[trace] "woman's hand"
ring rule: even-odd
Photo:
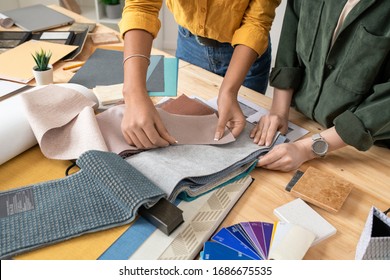
[[[261,146],[265,145],[266,146],[270,146],[278,130],[283,134],[286,134],[288,129],[288,119],[283,116],[276,114],[271,114],[271,113],[261,117],[259,121],[255,127],[251,130],[250,137],[253,138],[253,142]]]
[[[234,137],[238,137],[245,127],[246,123],[245,115],[244,116],[237,100],[236,95],[230,94],[219,94],[218,101],[218,107],[219,119],[217,129],[215,135],[215,140],[219,140],[223,137],[226,125],[230,129]]]
[[[285,172],[298,169],[303,163],[315,157],[311,150],[310,144],[311,143],[305,140],[292,143],[288,143],[276,145],[275,147],[264,156],[260,157],[258,162],[257,167],[262,167],[266,169],[277,170]]]
[[[133,97],[130,102],[127,102],[125,106],[125,110],[121,125],[123,135],[127,143],[140,149],[148,149],[167,146],[176,143],[176,140],[169,134],[161,120],[161,119],[155,107],[149,97],[145,94],[143,95],[132,95]]]

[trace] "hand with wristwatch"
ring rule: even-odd
[[[321,157],[325,157],[328,151],[328,144],[324,138],[318,133],[312,136],[312,147],[311,145],[312,150],[316,156]]]

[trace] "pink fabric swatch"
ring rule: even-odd
[[[107,147],[100,132],[92,107],[96,104],[75,90],[54,85],[48,85],[48,86],[35,90],[23,95],[23,102],[28,120],[43,154],[48,158],[65,160],[66,159],[76,159],[84,152],[90,150],[98,150],[107,151]]]
[[[123,117],[124,105],[115,106],[95,116],[93,107],[95,103],[76,90],[53,85],[49,85],[24,95],[23,100],[27,118],[43,153],[48,158],[65,160],[78,158],[81,154],[89,150],[110,151],[125,156],[141,152],[137,148],[127,144],[121,131],[121,122]],[[236,140],[226,127],[224,136],[218,141],[214,141],[214,135],[218,121],[216,114],[200,115],[181,115],[168,113],[161,108],[157,108],[163,122],[170,134],[181,144],[189,144],[222,145]],[[176,108],[183,113],[183,106],[192,112],[199,112],[203,114],[211,109],[200,102],[184,96],[170,102],[169,107],[172,112]]]
[[[228,129],[225,130],[225,135],[218,141],[214,141],[214,136],[217,125],[218,119],[216,115],[191,116],[171,114],[159,108],[157,108],[163,123],[168,131],[178,142],[177,144],[193,144],[191,145],[204,144],[221,145],[234,141],[235,139]],[[97,120],[102,134],[109,150],[124,156],[139,152],[136,147],[130,146],[125,140],[122,134],[121,127],[121,121],[123,117],[124,105],[118,105],[107,110],[97,115]]]

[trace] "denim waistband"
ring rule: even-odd
[[[217,47],[223,44],[216,40],[208,38],[195,35],[194,35],[196,40],[200,45],[204,46],[213,47]]]
[[[180,33],[185,37],[194,37],[197,43],[202,46],[214,47],[218,47],[224,44],[216,40],[205,37],[199,36],[194,34],[186,28],[182,26],[179,25],[179,33]]]

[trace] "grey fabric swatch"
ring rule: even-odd
[[[255,145],[249,135],[252,126],[248,122],[246,127],[239,137],[233,142],[223,145],[175,145],[164,148],[145,151],[139,154],[133,155],[125,160],[137,169],[167,194],[169,199],[174,200],[177,194],[189,188],[202,188],[203,185],[211,183],[227,176],[231,173],[248,163],[250,163],[257,159],[260,155],[269,151],[271,147],[261,146]],[[285,137],[279,134],[275,138],[274,143],[281,143],[285,141]]]
[[[238,168],[227,174],[223,177],[219,176],[212,176],[211,180],[207,181],[200,185],[195,184],[190,184],[186,185],[184,181],[180,182],[180,187],[175,188],[170,196],[171,197],[177,197],[183,200],[190,201],[195,199],[200,196],[205,194],[212,190],[225,186],[225,185],[236,181],[249,174],[255,166],[258,160],[254,160],[254,161],[246,164]]]
[[[127,163],[119,156],[113,153],[98,151],[88,151],[80,156],[76,163],[82,170],[65,178],[32,185],[0,193],[0,197],[16,196],[18,192],[23,192],[24,197],[29,198],[29,206],[23,211],[10,211],[0,218],[0,259],[8,258],[13,255],[81,235],[89,232],[93,232],[129,223],[134,219],[139,207],[147,203],[152,204],[165,196],[164,192],[146,178],[139,172]],[[0,198],[0,202],[5,200]]]

